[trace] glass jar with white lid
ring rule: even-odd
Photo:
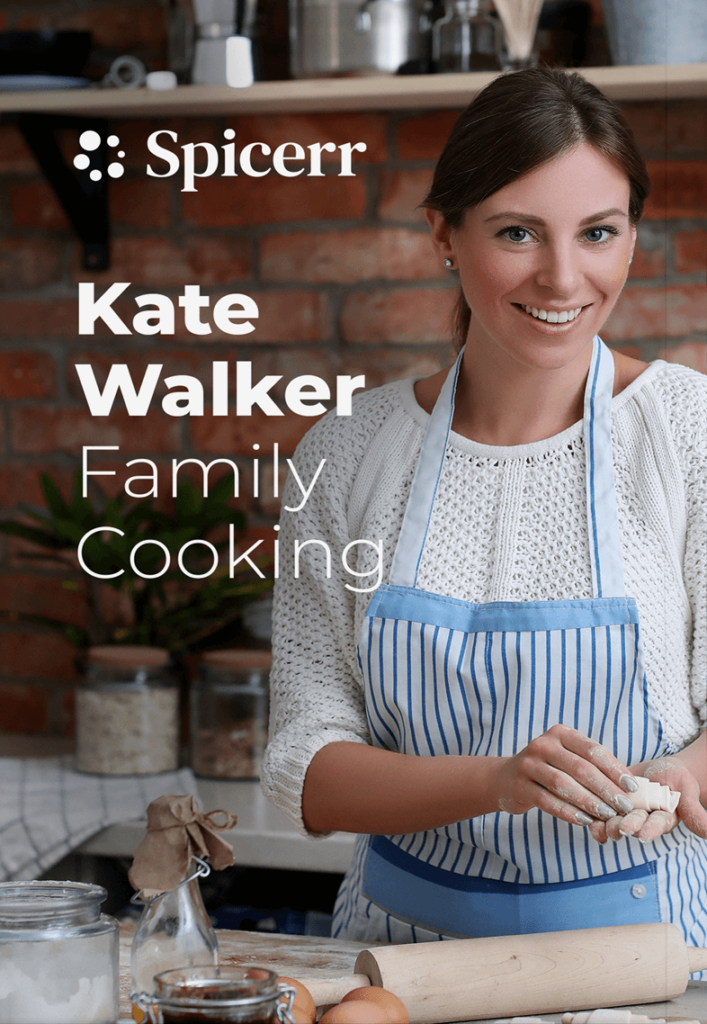
[[[100,913],[100,905],[108,894],[102,886],[68,881],[17,881],[0,883],[0,1024],[114,1024],[119,1014],[118,921]]]

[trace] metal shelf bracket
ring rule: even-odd
[[[16,124],[83,245],[83,270],[106,270],[109,265],[109,236],[107,156],[107,125],[105,120],[84,118],[67,115],[54,115],[20,113],[17,118]],[[100,145],[91,153],[90,167],[75,173],[67,164],[56,137],[57,130],[69,128],[82,132],[92,128],[100,137]],[[91,178],[91,171],[100,171],[100,177],[96,180]]]

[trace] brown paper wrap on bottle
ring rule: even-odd
[[[146,899],[174,889],[186,876],[193,855],[207,860],[216,871],[234,864],[233,850],[230,845],[215,833],[232,829],[237,821],[236,815],[224,810],[214,810],[207,813],[200,811],[193,795],[164,795],[151,802],[147,810],[147,834],[137,848],[128,877],[131,884]]]

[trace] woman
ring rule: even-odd
[[[707,945],[707,814],[699,801],[707,796],[707,440],[707,379],[685,368],[611,353],[596,337],[625,284],[648,183],[645,166],[618,109],[578,75],[536,68],[496,79],[460,117],[440,159],[425,205],[438,258],[461,279],[457,326],[464,348],[455,366],[427,379],[384,386],[361,396],[350,419],[325,416],[303,440],[294,461],[302,475],[326,460],[321,483],[300,513],[282,515],[282,551],[296,539],[322,538],[335,552],[357,537],[383,542],[386,583],[374,590],[374,546],[357,547],[356,578],[334,569],[331,580],[316,544],[301,561],[298,580],[284,572],[276,596],[271,743],[263,776],[266,791],[303,830],[318,836],[337,829],[361,833],[335,908],[335,935],[401,942],[673,919],[691,944]],[[635,811],[630,800],[641,774],[682,793],[677,813]]]

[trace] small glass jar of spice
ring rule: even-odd
[[[191,1022],[204,1024],[293,1024],[292,1008],[295,989],[285,985],[278,985],[278,975],[268,969],[257,967],[246,968],[226,965],[218,967],[192,967],[175,969],[157,974],[154,979],[154,994],[142,993],[136,995],[137,1005],[145,1011],[149,1024],[184,1024]]]
[[[272,658],[270,652],[264,650],[235,649],[208,652],[201,659],[198,678],[192,686],[190,713],[190,742],[191,766],[197,775],[209,778],[227,778],[258,779],[267,739],[269,674]]]
[[[88,648],[84,678],[76,693],[77,770],[104,775],[144,775],[174,770],[178,767],[179,729],[178,715],[179,695],[177,681],[170,671],[168,651],[156,647],[107,645]]]

